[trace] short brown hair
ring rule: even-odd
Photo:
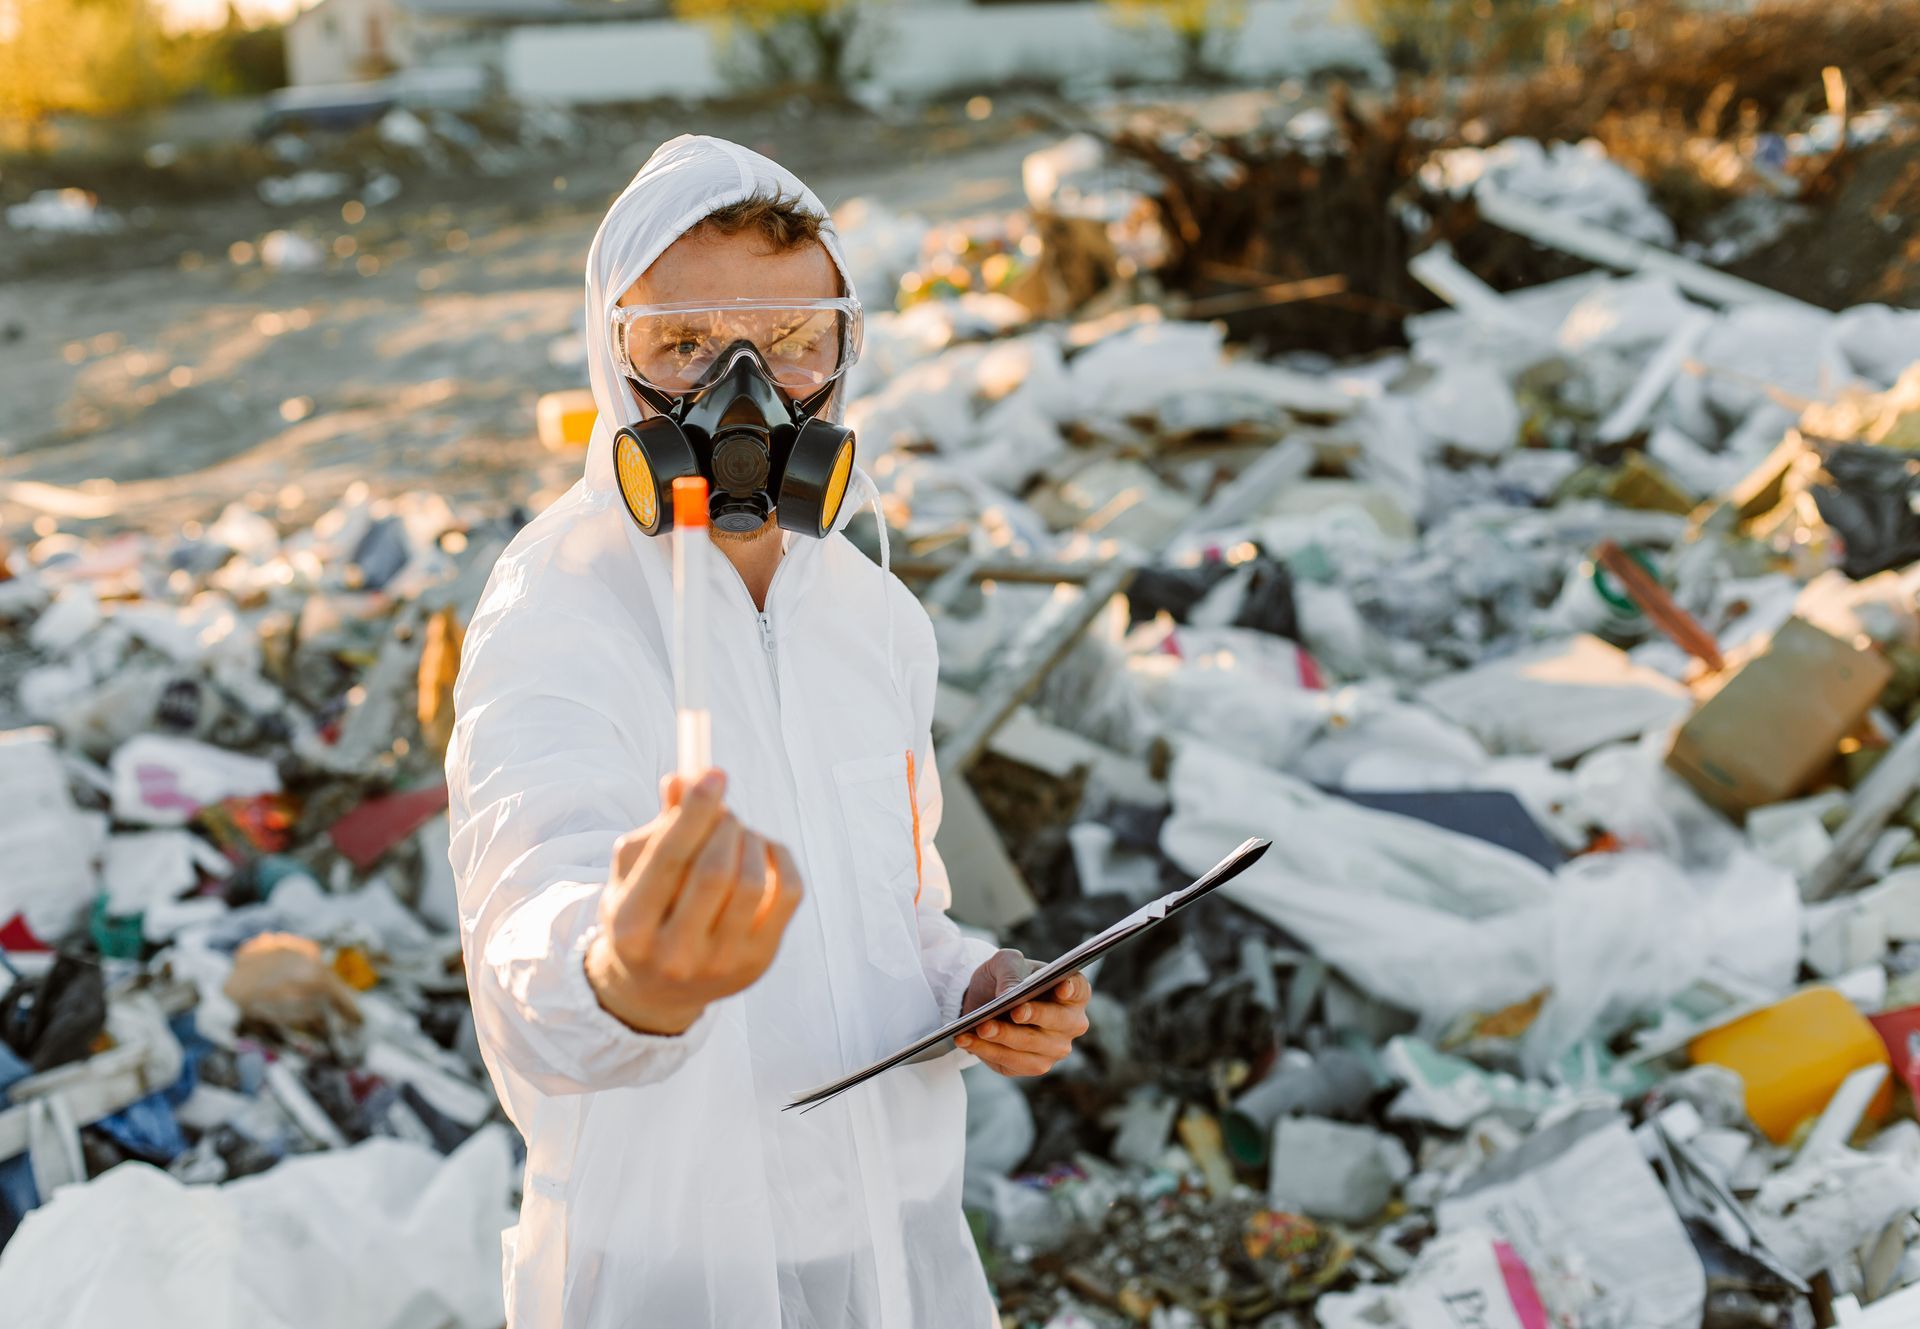
[[[777,194],[756,193],[750,197],[728,205],[706,216],[698,225],[698,229],[708,229],[722,236],[731,236],[748,231],[757,232],[776,253],[799,248],[807,243],[821,241],[824,219],[804,208],[800,199],[783,197]]]

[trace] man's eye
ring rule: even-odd
[[[796,333],[782,338],[771,348],[773,355],[788,360],[797,360],[809,357],[816,353],[819,348],[821,338],[819,334]]]

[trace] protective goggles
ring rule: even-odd
[[[755,346],[775,384],[792,394],[811,394],[835,379],[857,360],[862,338],[862,311],[857,299],[836,298],[667,303],[616,307],[612,312],[612,335],[615,357],[626,375],[663,393],[685,393],[701,386],[726,349],[743,340]]]

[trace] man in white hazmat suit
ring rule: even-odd
[[[1004,1074],[1038,1074],[1086,1028],[1083,976],[960,1038],[965,1051],[895,1069],[809,1113],[779,1111],[792,1096],[875,1059],[1017,981],[1028,962],[962,936],[945,914],[950,884],[932,841],[942,809],[930,738],[937,651],[927,614],[884,566],[878,568],[840,534],[872,482],[839,459],[842,370],[859,350],[856,296],[820,200],[777,164],[725,141],[684,136],[661,146],[610,209],[587,256],[586,329],[598,417],[583,480],[534,520],[499,560],[466,637],[448,761],[462,937],[478,1034],[492,1081],[529,1147],[520,1222],[503,1240],[512,1329],[742,1329],[993,1325],[995,1313],[959,1202],[965,1107],[960,1063],[973,1055]],[[687,789],[675,768],[671,543],[645,532],[663,521],[657,488],[688,437],[710,448],[716,556],[706,585],[714,773]],[[757,435],[741,422],[760,410],[791,413],[800,430]],[[809,485],[803,444],[830,468]],[[791,447],[782,472],[766,468],[767,448]]]

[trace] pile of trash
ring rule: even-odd
[[[1736,14],[1685,0],[1641,0],[1630,8],[1597,14],[1570,41],[1564,59],[1513,77],[1478,80],[1464,90],[1457,117],[1488,142],[1521,134],[1572,142],[1591,136],[1653,188],[1684,235],[1681,250],[1824,307],[1875,301],[1912,305],[1920,292],[1904,226],[1916,209],[1920,59],[1906,38],[1920,20],[1916,0],[1844,0],[1834,4],[1757,0]]]
[[[1432,298],[1364,355],[1256,354],[1207,320],[1172,267],[1195,179],[1244,186],[1232,154],[1195,132],[1163,182],[1139,170],[1139,142],[1079,136],[1028,162],[1029,215],[920,229],[869,204],[840,218],[862,274],[899,283],[901,310],[873,317],[849,412],[886,497],[897,567],[933,612],[943,659],[935,738],[971,779],[949,782],[942,838],[962,919],[1042,957],[1057,953],[1258,835],[1275,846],[1221,896],[1097,965],[1091,1033],[1049,1078],[1015,1085],[971,1069],[969,1192],[1007,1324],[1050,1329],[1108,1326],[1754,1326],[1907,1324],[1920,1314],[1920,1041],[1920,464],[1920,310],[1814,307],[1688,260],[1648,188],[1595,144],[1434,145],[1392,204],[1406,276]],[[1497,289],[1477,258],[1519,247],[1573,274]],[[1109,283],[1061,314],[1062,235]],[[1287,153],[1344,151],[1307,124],[1274,132]],[[1236,279],[1251,298],[1282,271],[1273,263]]]
[[[1274,847],[1219,895],[1096,965],[1089,1034],[1050,1076],[1014,1083],[971,1068],[966,1202],[1010,1327],[1774,1329],[1818,1323],[1889,1329],[1920,1314],[1920,449],[1920,311],[1812,306],[1689,260],[1649,189],[1599,147],[1509,139],[1482,147],[1338,106],[1233,141],[1160,127],[1071,138],[1026,163],[1027,210],[938,228],[866,202],[838,219],[871,314],[847,409],[892,528],[893,565],[933,614],[943,665],[934,723],[947,779],[940,839],[963,923],[1050,958],[1257,835]],[[23,1224],[0,1267],[0,1305],[57,1305],[74,1281],[232,1302],[293,1324],[498,1325],[496,1230],[509,1220],[512,1147],[480,1068],[460,965],[440,771],[462,626],[518,514],[457,513],[435,496],[354,494],[303,531],[241,506],[169,538],[41,533],[6,557],[0,588],[0,851],[0,1207]],[[1261,145],[1286,157],[1258,178],[1321,220],[1378,211],[1303,267],[1233,201]],[[1346,300],[1348,339],[1303,343],[1317,301]],[[1293,314],[1250,334],[1232,315],[1283,306]],[[51,1251],[114,1258],[111,1280]]]
[[[283,533],[267,515],[240,506],[172,538],[44,536],[11,555],[0,583],[0,619],[8,624],[0,701],[0,851],[10,866],[0,877],[0,1242],[19,1229],[0,1268],[0,1298],[23,1323],[70,1324],[76,1288],[94,1288],[85,1324],[204,1325],[207,1305],[231,1305],[235,1323],[499,1326],[498,1231],[511,1222],[518,1139],[502,1120],[480,1064],[460,959],[442,772],[461,628],[518,518],[456,514],[436,495],[372,499],[361,485],[309,529]]]

